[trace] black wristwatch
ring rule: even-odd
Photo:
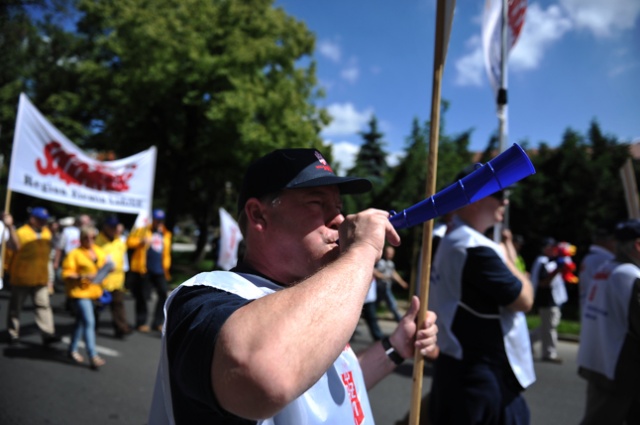
[[[390,343],[389,337],[384,337],[381,341],[383,347],[387,355],[390,359],[395,365],[399,365],[403,363],[405,359],[399,355],[395,348]]]

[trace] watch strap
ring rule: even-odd
[[[399,354],[391,344],[389,337],[384,337],[381,341],[386,354],[395,365],[399,365],[403,363],[405,359]]]

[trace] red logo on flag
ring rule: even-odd
[[[58,141],[51,141],[45,145],[44,152],[46,160],[46,165],[42,164],[41,159],[37,159],[36,166],[39,172],[43,175],[58,175],[60,179],[68,184],[76,184],[97,190],[119,192],[123,192],[129,190],[128,182],[134,174],[135,165],[128,166],[126,171],[122,174],[116,174],[101,164],[95,165],[85,163],[74,154],[66,152]]]
[[[353,376],[351,370],[342,374],[342,380],[345,387],[350,398],[350,402],[352,407],[354,422],[356,425],[360,425],[364,420],[364,413],[361,406]]]

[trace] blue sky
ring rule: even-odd
[[[640,140],[640,0],[529,0],[523,30],[509,57],[508,84],[509,103],[508,144],[528,140],[529,147],[537,147],[541,141],[557,146],[568,127],[585,134],[592,119],[597,119],[603,131],[623,141]],[[432,87],[436,0],[326,0],[322,1],[276,0],[276,5],[306,24],[316,35],[317,76],[327,95],[320,104],[328,109],[334,120],[322,133],[323,138],[333,145],[334,153],[346,167],[362,142],[358,132],[367,129],[371,114],[375,114],[385,138],[385,148],[392,156],[401,153],[415,116],[422,122],[429,119]],[[482,150],[498,126],[494,95],[485,73],[480,38],[484,0],[457,0],[442,86],[442,97],[452,103],[445,117],[447,135],[473,129],[471,149]]]

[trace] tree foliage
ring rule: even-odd
[[[208,226],[216,223],[218,206],[235,213],[235,201],[242,171],[255,158],[278,147],[320,147],[331,161],[331,150],[323,146],[318,132],[330,121],[325,110],[315,105],[323,93],[317,86],[313,56],[315,37],[304,25],[267,0],[12,0],[0,4],[0,152],[5,161],[1,177],[6,182],[7,162],[10,155],[19,93],[25,92],[50,121],[84,150],[112,150],[121,158],[155,145],[159,150],[154,199],[155,206],[167,208],[170,225],[179,218],[193,218],[200,229],[202,249]],[[517,185],[512,193],[509,214],[511,230],[526,237],[525,256],[531,259],[541,238],[548,235],[575,243],[583,255],[595,227],[623,219],[627,214],[618,170],[629,156],[628,144],[604,133],[594,119],[585,134],[568,128],[556,148],[546,144],[527,150],[538,172]],[[429,158],[429,122],[412,121],[399,163],[393,166],[376,116],[372,116],[354,165],[348,174],[371,178],[375,186],[371,194],[345,199],[347,213],[369,207],[400,211],[424,199]],[[476,157],[469,149],[473,130],[449,135],[445,119],[448,103],[442,102],[436,175],[437,191],[452,183],[456,174]],[[399,269],[409,270],[416,263],[416,245],[421,239],[421,227],[403,232],[403,245],[396,256]],[[487,162],[496,153],[497,137],[490,138],[479,161]],[[54,214],[66,207],[53,205]]]
[[[316,88],[315,63],[309,59],[315,44],[315,37],[304,25],[273,5],[271,0],[159,0],[151,3],[137,0],[78,0],[77,5],[77,28],[70,30],[44,20],[37,24],[39,35],[46,45],[48,54],[23,53],[32,59],[15,69],[16,78],[29,79],[33,84],[16,84],[3,99],[13,98],[8,107],[13,107],[20,91],[26,91],[38,106],[69,138],[85,148],[114,150],[122,158],[154,145],[159,149],[155,185],[155,205],[166,208],[170,226],[180,216],[191,214],[206,237],[207,226],[216,220],[218,205],[235,212],[235,196],[242,170],[255,158],[277,147],[322,147],[318,131],[329,122],[327,113],[313,104],[323,93]],[[23,28],[34,33],[36,27],[27,20]],[[26,39],[22,36],[13,43],[18,45]]]

